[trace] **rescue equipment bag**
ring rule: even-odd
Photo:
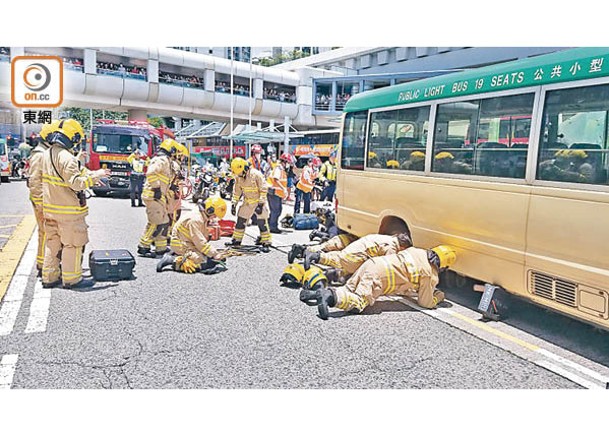
[[[119,250],[93,250],[89,256],[89,265],[91,274],[96,281],[114,281],[135,279],[133,272],[135,265],[135,258],[128,250],[123,249]]]
[[[313,214],[295,214],[293,224],[294,230],[312,230],[318,228],[319,224],[318,218]]]

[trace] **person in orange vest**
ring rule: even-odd
[[[280,234],[282,233],[278,226],[278,222],[282,209],[282,201],[288,199],[287,178],[286,168],[292,163],[292,155],[285,153],[280,156],[279,163],[273,168],[267,181],[270,187],[268,193],[268,200],[270,211],[269,225],[271,233]]]
[[[247,160],[251,168],[253,168],[259,171],[264,174],[266,167],[266,162],[263,161],[262,154],[262,149],[261,145],[257,144],[253,144],[251,148],[251,157]]]
[[[301,174],[295,190],[295,198],[294,213],[295,215],[300,213],[300,209],[301,201],[304,202],[303,209],[305,214],[310,212],[311,193],[313,189],[316,176],[316,172],[314,166],[314,158],[308,159],[308,161]]]

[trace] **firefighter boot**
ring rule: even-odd
[[[82,278],[78,283],[70,284],[65,284],[62,286],[66,289],[76,289],[89,288],[94,286],[96,281],[92,278]]]
[[[305,251],[304,256],[305,257],[304,266],[305,270],[309,270],[311,263],[318,263],[320,260],[320,254],[319,252],[315,252]]]
[[[156,258],[156,254],[152,252],[150,248],[141,246],[138,245],[137,252],[139,256],[143,257],[152,258]]]
[[[241,246],[241,241],[237,240],[233,238],[230,242],[226,242],[225,245],[225,246],[230,247],[237,247]]]
[[[295,259],[304,257],[303,256],[306,248],[304,245],[294,244],[293,244],[291,249],[289,253],[288,254],[288,261],[291,265],[293,263]]]
[[[268,244],[261,244],[260,248],[260,252],[265,253],[271,252],[270,251],[270,245]]]
[[[162,258],[158,263],[156,267],[156,272],[160,272],[164,269],[163,268],[169,265],[173,265],[175,261],[175,257],[172,253],[168,252],[168,253],[164,254]]]
[[[319,291],[320,293],[320,301],[318,305],[318,311],[319,317],[323,320],[327,320],[329,316],[329,308],[335,306],[337,298],[334,289],[322,287]]]

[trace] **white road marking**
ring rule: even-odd
[[[25,333],[45,332],[47,327],[47,323],[49,311],[51,294],[51,290],[43,288],[40,280],[37,280],[35,285],[33,299],[30,309],[30,313],[25,331]]]
[[[18,355],[12,353],[12,355],[4,355],[0,361],[0,389],[10,389],[12,384],[17,362],[18,360]]]
[[[33,268],[36,260],[37,237],[33,236],[28,244],[12,279],[0,309],[0,336],[9,335],[13,330],[22,302],[24,293]]]
[[[605,389],[609,388],[609,378],[606,377],[590,369],[565,358],[544,349],[538,349],[537,352],[564,365],[569,367],[582,373],[589,377],[598,380],[601,384],[605,385]]]
[[[540,366],[560,375],[588,389],[604,389],[599,385],[593,382],[587,380],[569,371],[564,368],[545,360],[536,360],[538,361],[533,361],[536,365]]]
[[[496,345],[504,349],[508,350],[507,342],[517,345],[511,351],[520,357],[537,365],[562,376],[588,389],[609,389],[609,377],[591,369],[583,366],[567,358],[560,356],[541,347],[549,345],[546,341],[536,339],[523,331],[519,331],[520,338],[511,334],[513,328],[503,324],[499,324],[505,331],[496,328],[487,323],[478,322],[480,317],[478,313],[451,301],[452,308],[423,309],[410,299],[392,296],[388,298],[402,303],[425,314],[472,334],[491,344]],[[541,355],[554,361],[540,360],[536,358]],[[496,341],[489,338],[487,333],[485,337],[484,331],[493,335]],[[572,373],[569,369],[577,370],[582,376]],[[474,326],[473,330],[466,325]],[[454,320],[461,320],[463,324]]]

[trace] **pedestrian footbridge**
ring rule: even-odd
[[[0,56],[0,101],[10,101],[10,59],[24,55],[56,55],[64,60],[64,106],[128,111],[133,119],[145,118],[146,113],[222,121],[232,118],[238,122],[274,122],[283,123],[287,116],[292,125],[306,128],[336,126],[336,122],[332,118],[312,115],[313,93],[313,79],[337,76],[335,72],[307,67],[290,70],[262,66],[168,48],[129,48],[125,47],[105,48],[100,47],[72,48],[10,47],[10,55]]]

